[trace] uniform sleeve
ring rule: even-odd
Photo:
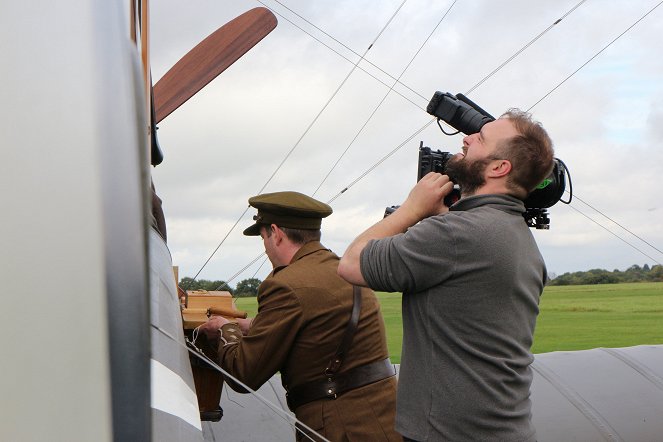
[[[417,292],[425,290],[446,280],[454,273],[457,253],[454,237],[442,217],[427,219],[412,227],[405,233],[382,239],[370,241],[362,251],[360,259],[360,268],[362,275],[370,287],[375,290],[394,292]]]
[[[259,305],[258,313],[254,319],[247,335],[242,337],[238,327],[227,324],[223,327],[218,349],[220,364],[222,368],[254,390],[258,388],[267,381],[278,371],[282,368],[285,362],[303,321],[302,309],[294,294],[290,288],[272,280],[267,280],[260,286]]]

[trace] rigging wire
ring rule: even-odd
[[[359,176],[329,200],[328,199],[327,204],[329,204],[335,200],[371,172],[395,153],[408,143],[420,133],[433,123],[437,119],[433,118],[427,123],[423,126],[417,130],[411,135],[390,152],[375,163]]]
[[[523,52],[565,18],[573,12],[580,6],[588,0],[582,0],[566,13],[561,17],[551,24],[551,25],[530,41],[505,61],[487,75],[471,88],[467,91],[465,95],[468,95],[475,90],[482,84],[487,80],[494,75],[505,66]]]
[[[549,92],[527,109],[528,112],[550,95],[569,79],[594,59],[617,40],[625,34],[663,3],[663,0],[637,20],[624,31],[577,69],[570,75],[564,79]],[[393,155],[417,134],[430,124],[430,122],[421,128],[405,141],[388,153],[366,171],[348,185],[332,198],[329,202],[333,201],[348,190],[353,185],[362,179],[380,164]],[[533,40],[529,42],[513,56],[509,58],[507,62],[503,63],[495,70],[470,89],[471,92],[487,79],[513,59],[527,47],[531,45],[536,40],[576,9],[587,0],[583,0]],[[619,237],[608,229],[592,219],[592,221],[608,231],[633,248],[656,263],[657,261],[643,251]],[[618,225],[651,247],[660,252],[660,250],[636,235],[603,213],[598,212],[612,222]],[[587,215],[583,214],[580,210],[572,206],[569,206],[590,219]],[[595,210],[593,207],[588,204],[587,205]]]
[[[573,12],[587,0],[582,0],[537,36],[526,44],[509,58],[481,80],[475,85],[469,89],[466,95],[478,88],[481,84],[494,75],[514,59],[527,48],[549,31],[556,25]],[[425,129],[432,122],[429,122],[423,127],[419,129],[411,136],[383,157],[376,163],[333,197],[329,202],[333,201],[368,174],[380,164],[393,155],[416,135]]]
[[[591,205],[579,197],[575,194],[572,196],[602,216],[618,226],[622,229],[630,234],[650,247],[655,250],[663,256],[663,251],[658,248],[626,227],[611,218],[595,207]],[[655,263],[662,264],[654,259],[652,259]],[[644,255],[650,258],[652,258],[647,255]]]
[[[403,0],[403,1],[372,42],[362,55],[360,59],[356,62],[338,87],[322,108],[307,127],[304,132],[283,159],[263,186],[258,193],[260,194],[267,186],[290,156],[299,145],[302,140],[308,133],[312,127],[317,121],[351,76],[357,68],[359,64],[365,57],[368,52],[373,46],[403,6],[407,0]]]
[[[661,264],[658,260],[652,257],[634,245],[630,243],[597,221],[581,211],[572,205],[566,205],[574,210],[600,227],[605,230],[612,235],[629,246],[661,266]],[[606,216],[609,220],[614,222],[613,220]],[[575,194],[573,198],[578,198]]]
[[[348,80],[352,74],[357,68],[359,64],[377,41],[404,5],[407,0],[403,0],[399,6],[379,32],[372,42],[358,61],[353,66],[346,76],[334,92],[308,126],[290,150],[285,156],[270,176],[258,192],[260,195],[299,145],[303,138],[308,134],[312,127],[317,121]],[[246,213],[251,206],[248,206],[237,221],[233,225],[221,242],[196,274],[195,278],[199,275],[233,230]]]
[[[247,264],[230,277],[229,277],[227,282],[231,282],[232,281],[238,276],[257,262],[265,255],[265,252],[261,252],[260,254],[253,259]]]
[[[390,94],[395,86],[412,64],[423,48],[438,28],[442,22],[447,16],[455,4],[457,0],[454,0],[438,22],[417,50],[398,77],[387,91],[381,100],[375,107],[372,112],[345,149],[337,159],[313,193],[313,196],[315,196],[348,151],[364,130]]]
[[[271,10],[272,12],[288,22],[318,42],[350,63],[355,63],[350,59],[329,45],[294,22],[268,6],[261,0],[256,1]],[[309,25],[358,57],[363,57],[351,48],[340,41],[284,4],[277,0],[272,0]],[[361,60],[373,67],[405,88],[425,101],[429,100],[424,96],[404,83],[398,80],[391,74],[367,59]],[[387,83],[360,66],[356,67],[384,86],[389,87]],[[422,107],[403,94],[395,90],[394,92],[420,109]]]
[[[247,207],[244,211],[236,221],[221,241],[210,255],[202,266],[193,278],[194,282],[198,276],[206,266],[209,262],[237,225],[248,211],[251,206],[247,206]]]
[[[348,190],[372,171],[389,158],[393,155],[416,136],[431,124],[435,120],[431,120],[425,125],[417,130],[410,136],[404,141],[386,155],[379,160],[358,177],[349,184],[338,193],[327,202],[330,203],[337,199],[340,195],[344,193]],[[579,6],[587,0],[582,0],[582,1],[560,18],[554,24],[550,26],[531,41],[526,44],[523,48],[518,51],[505,62],[500,65],[497,69],[493,70],[490,74],[480,81],[480,83],[471,88],[470,91],[474,90],[479,85],[484,82],[493,75],[515,58],[519,54],[526,48],[532,45],[534,41],[538,40],[539,38],[551,29],[564,18],[574,11]],[[309,131],[311,126],[317,119],[327,106],[331,100],[336,95],[334,94],[330,100],[325,105],[318,115],[307,129],[304,134],[300,138],[295,145],[282,161],[274,172],[270,177],[267,182],[268,183],[270,182],[281,167],[288,158],[292,152],[297,146],[305,134]],[[208,259],[205,264],[205,266],[216,252],[220,246],[219,244],[215,250],[213,254]],[[359,61],[353,65],[353,69],[349,72],[352,73],[358,65]],[[438,27],[441,22],[446,16],[448,14],[445,14],[437,25],[433,31]],[[323,183],[327,179],[331,171],[324,177]],[[341,158],[346,153],[350,146],[341,154]],[[331,170],[340,162],[340,157],[334,165]],[[314,38],[313,36],[298,26],[296,26],[304,32],[310,35]],[[361,132],[365,126],[369,122],[366,122],[359,131]],[[399,7],[396,13],[398,12],[403,5],[404,1]],[[348,77],[347,76],[339,88],[344,84]],[[375,110],[369,117],[369,121],[375,112]],[[395,15],[395,13],[387,24],[388,25]],[[268,185],[265,184],[259,193]],[[241,271],[232,276],[234,277],[241,273]],[[351,141],[351,145],[359,134]],[[428,40],[431,37],[429,36],[424,43],[425,44]],[[319,185],[315,192],[316,192],[320,189]],[[378,36],[384,31],[384,27]],[[369,45],[369,49],[371,48],[373,44]],[[305,19],[304,19],[307,23],[311,23]],[[362,57],[362,58],[366,55],[366,51]],[[253,260],[251,264],[252,264],[257,260]],[[299,17],[301,15],[294,13]],[[243,270],[249,267],[245,266]],[[377,36],[376,38],[373,43],[377,40]],[[397,81],[397,78],[392,77]],[[316,29],[320,29],[317,26]],[[450,6],[449,10],[452,8]],[[320,31],[324,33],[321,29]],[[311,25],[315,27],[315,25]],[[202,269],[198,273],[203,270]],[[333,40],[337,41],[336,39]],[[385,27],[386,29],[386,24]],[[415,56],[416,58],[416,53]]]
[[[286,411],[281,407],[274,404],[259,393],[248,386],[232,375],[217,364],[208,357],[197,347],[187,339],[187,341],[192,348],[187,345],[182,343],[165,330],[156,325],[152,324],[150,326],[178,345],[184,347],[191,354],[205,362],[212,368],[222,374],[225,378],[229,379],[250,393],[274,412],[278,416],[297,432],[301,432],[302,436],[312,441],[315,441],[312,436],[298,428],[300,426],[310,432],[321,440],[328,442],[330,441]]]
[[[663,2],[661,1],[637,20],[630,26],[615,38],[592,57],[568,76],[554,88],[545,95],[531,106],[528,110],[529,111],[545,99],[569,79],[582,69],[615,42],[629,31],[652,12],[660,6]]]
[[[546,33],[559,23],[565,18],[577,9],[581,5],[586,2],[586,0],[582,0],[551,25],[533,39],[527,43],[519,50],[513,55],[495,69],[471,88],[469,90],[466,95],[473,91],[477,88],[492,76],[514,59],[527,48],[531,46],[534,42],[542,37]],[[417,130],[409,137],[395,148],[387,154],[344,188],[327,202],[330,203],[337,199],[337,198],[348,190],[372,171],[389,158],[399,150],[413,138],[427,127],[433,122],[429,122],[421,128]],[[609,46],[625,34],[630,30],[648,15],[661,5],[663,1],[661,1],[655,6],[630,26],[624,31],[616,38],[610,43],[577,69],[570,75],[557,85],[531,106],[526,110],[529,112],[537,105],[549,96],[555,91],[564,83],[583,68],[585,66],[593,60]],[[304,30],[300,26],[295,25],[304,32],[311,36],[324,45],[330,47],[325,44]],[[279,169],[285,161],[285,158],[279,166]],[[237,272],[233,277],[233,278],[237,276],[241,272]],[[272,179],[276,172],[270,177],[270,181]],[[310,24],[307,20],[302,17],[303,20]],[[316,27],[318,29],[326,35],[328,35],[323,31]],[[300,15],[292,12],[299,17],[301,17]],[[330,48],[330,49],[338,54],[339,53]],[[355,68],[356,67],[359,62],[355,63]],[[277,0],[273,0],[280,4]],[[290,10],[290,9],[284,6],[286,9]],[[386,84],[379,80],[382,84]],[[611,219],[607,215],[606,218]],[[211,259],[211,255],[210,257],[207,262]],[[286,19],[288,21],[292,23],[290,20]],[[393,79],[395,77],[389,76]],[[256,260],[252,261],[253,264]],[[248,266],[243,269],[244,271]],[[218,250],[218,246],[215,251]],[[262,2],[259,0],[260,4]],[[311,25],[315,27],[315,25]],[[262,188],[266,187],[266,185]],[[333,40],[337,41],[336,39]]]

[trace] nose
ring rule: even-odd
[[[470,134],[472,135],[466,135],[463,139],[463,149],[464,147],[465,151],[471,142],[474,135],[475,134]]]
[[[469,145],[473,139],[473,138],[479,134],[475,133],[474,134],[466,135],[463,139],[463,144],[465,145]]]

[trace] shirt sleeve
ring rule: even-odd
[[[362,275],[370,287],[375,290],[392,292],[397,291],[405,293],[423,291],[448,279],[455,272],[456,250],[454,236],[450,230],[443,216],[426,219],[409,229],[405,233],[377,240],[370,241],[362,251],[360,258],[360,268]]]
[[[301,306],[290,288],[277,282],[266,280],[261,287],[258,313],[254,319],[247,335],[242,337],[237,327],[225,327],[230,325],[224,325],[218,349],[220,364],[222,368],[254,390],[258,388],[268,380],[283,367],[302,323],[303,317]]]

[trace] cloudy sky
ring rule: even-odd
[[[663,262],[663,201],[659,176],[663,165],[663,12],[660,0],[527,0],[483,1],[365,0],[211,1],[161,0],[151,3],[151,60],[155,81],[208,34],[247,10],[263,5],[273,10],[280,22],[271,34],[159,125],[159,139],[166,160],[152,172],[167,218],[170,249],[181,276],[194,276],[219,247],[197,278],[230,280],[231,285],[250,277],[264,278],[271,266],[261,260],[248,265],[263,252],[261,240],[241,235],[256,211],[246,211],[248,198],[260,192],[296,190],[330,203],[335,212],[323,222],[323,243],[340,255],[355,236],[382,217],[385,207],[401,203],[415,182],[419,142],[442,151],[458,152],[462,136],[445,136],[434,123],[417,133],[432,120],[424,109],[435,91],[463,93],[495,116],[511,107],[528,108],[552,135],[558,156],[570,167],[574,197],[570,205],[559,203],[550,209],[551,226],[549,231],[533,231],[551,272],[556,274],[598,268],[610,270]]]

